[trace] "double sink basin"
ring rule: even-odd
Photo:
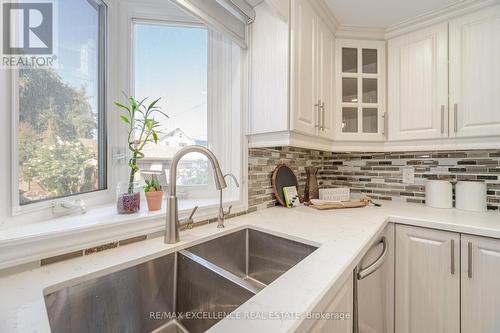
[[[193,333],[204,332],[317,249],[316,247],[251,229],[243,229],[197,245],[103,276],[45,294],[45,300],[50,326],[53,333],[90,332],[94,333],[131,332],[160,332]]]

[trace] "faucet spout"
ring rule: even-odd
[[[164,242],[167,244],[173,244],[179,242],[179,230],[178,209],[178,200],[176,194],[176,183],[178,163],[184,155],[195,152],[205,155],[211,163],[214,173],[215,184],[217,189],[221,190],[227,187],[227,185],[223,174],[220,168],[219,162],[213,152],[203,146],[193,145],[194,146],[189,146],[179,150],[173,158],[171,163],[169,179],[169,195],[167,203],[167,210],[165,234]]]

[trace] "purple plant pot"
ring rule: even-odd
[[[138,212],[140,209],[140,193],[138,192],[137,192],[129,194],[130,193],[124,193],[118,196],[117,203],[117,212],[120,214],[129,214]]]

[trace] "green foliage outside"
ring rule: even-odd
[[[98,189],[97,164],[97,118],[87,100],[86,93],[84,87],[78,90],[65,83],[57,73],[50,69],[30,68],[20,70],[19,87],[19,99],[20,105],[18,134],[20,179],[20,199],[21,203],[62,196]]]
[[[183,168],[179,168],[177,177],[181,184],[186,185],[203,185],[208,184],[209,180],[209,175],[208,162],[205,160],[201,160],[196,167]]]

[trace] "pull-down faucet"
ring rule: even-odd
[[[176,185],[177,167],[180,160],[186,154],[194,152],[200,153],[206,156],[211,163],[214,173],[216,189],[221,190],[227,187],[223,173],[222,173],[216,156],[208,149],[202,146],[194,145],[192,146],[187,146],[176,153],[172,160],[171,165],[169,179],[169,195],[167,203],[167,210],[165,234],[164,242],[167,244],[173,244],[179,242],[179,228],[181,224],[178,219],[178,201],[176,195]],[[188,223],[192,221],[191,217],[188,221]],[[193,210],[190,217],[194,214]]]

